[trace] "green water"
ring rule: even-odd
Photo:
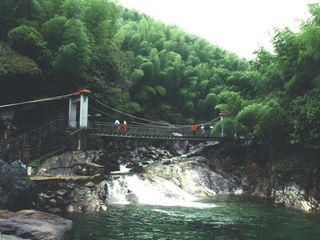
[[[216,204],[215,208],[201,208],[164,207],[158,206],[126,205],[127,206],[116,205],[110,206],[107,213],[102,214],[84,215],[73,215],[75,231],[74,232],[74,239],[83,240],[118,239],[151,239],[172,240],[187,239],[198,240],[202,239],[233,240],[255,239],[260,240],[320,240],[320,217],[300,212],[282,208],[273,207],[271,203],[261,200],[238,197],[219,197],[205,202]]]

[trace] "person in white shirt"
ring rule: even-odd
[[[121,125],[120,126],[120,121],[119,120],[115,120],[114,125],[114,131],[115,129],[118,133],[119,132]]]

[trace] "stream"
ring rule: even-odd
[[[320,240],[320,219],[318,215],[307,214],[301,211],[292,210],[276,206],[271,201],[261,198],[255,198],[244,195],[241,185],[236,177],[217,169],[213,171],[205,164],[206,159],[199,156],[184,158],[170,159],[152,163],[144,168],[143,172],[134,174],[115,176],[105,181],[107,188],[106,202],[108,206],[107,211],[102,213],[73,214],[68,216],[74,220],[74,239],[78,240],[127,239],[147,239],[178,240],[182,239],[199,240],[211,239],[224,240],[300,240],[304,239],[313,240]],[[120,167],[122,172],[126,168]]]
[[[177,206],[158,206],[137,204],[121,205],[111,205],[106,213],[83,215],[71,215],[74,221],[74,239],[81,240],[124,239],[190,239],[194,240],[207,239],[226,239],[238,240],[247,239],[268,240],[266,239],[297,240],[307,239],[310,240],[320,240],[320,218],[317,216],[283,208],[275,207],[269,202],[265,200],[240,196],[228,196],[224,195],[209,198],[201,204],[195,203],[194,206],[183,207]]]

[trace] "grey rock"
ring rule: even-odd
[[[71,239],[72,235],[72,221],[59,217],[55,215],[41,212],[33,210],[24,210],[17,212],[13,212],[2,210],[0,210],[0,232],[4,234],[8,234],[13,235],[20,237],[36,240],[44,239],[49,240],[64,240]]]
[[[67,211],[78,212],[86,212],[101,211],[105,211],[102,209],[106,209],[105,202],[105,201],[107,194],[107,186],[105,181],[102,182],[98,184],[90,183],[91,182],[87,183],[90,187],[86,186],[77,186],[70,194],[69,200],[66,201],[70,202],[66,208]]]
[[[169,159],[170,160],[166,160],[161,164],[165,165],[168,165],[172,163],[173,162]]]
[[[139,201],[138,197],[133,193],[128,193],[126,196],[126,200],[132,203],[138,203]]]
[[[89,182],[84,185],[87,187],[92,188],[96,185],[92,182]]]
[[[42,163],[36,175],[62,175],[66,176],[83,175],[88,175],[86,174],[94,175],[98,171],[103,172],[103,166],[97,164],[97,162],[103,162],[102,160],[105,156],[104,152],[100,150],[91,150],[86,152],[78,151],[68,152],[49,158]],[[100,169],[98,170],[91,170],[93,169]]]
[[[10,235],[5,235],[0,233],[0,239],[3,240],[30,240],[32,239],[21,238],[16,236]]]
[[[148,150],[144,147],[141,147],[136,149],[137,153],[140,153],[138,154],[142,153],[146,153],[147,151]]]
[[[59,196],[64,196],[67,192],[67,190],[59,190],[55,192],[57,193],[56,194]]]
[[[27,175],[25,170],[22,165],[16,162],[9,164],[1,160],[0,161],[0,209],[11,208],[22,208],[29,207],[33,199],[34,189],[34,185],[29,179]]]
[[[272,196],[274,197],[276,205],[277,204],[279,204],[289,208],[297,209],[302,210],[307,212],[312,210],[313,209],[317,207],[312,204],[316,202],[309,201],[309,200],[304,189],[300,186],[293,182],[289,183],[288,183],[283,186],[277,186],[277,188],[273,189]]]
[[[57,202],[58,201],[54,199],[51,199],[48,201],[52,204],[56,204]]]

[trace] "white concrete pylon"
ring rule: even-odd
[[[90,90],[86,89],[82,89],[74,95],[69,98],[69,114],[68,123],[69,127],[73,128],[77,128],[78,124],[77,119],[79,119],[79,127],[85,130],[88,126],[88,109],[89,101],[88,94],[91,94]],[[77,109],[79,103],[79,114],[78,116]]]

